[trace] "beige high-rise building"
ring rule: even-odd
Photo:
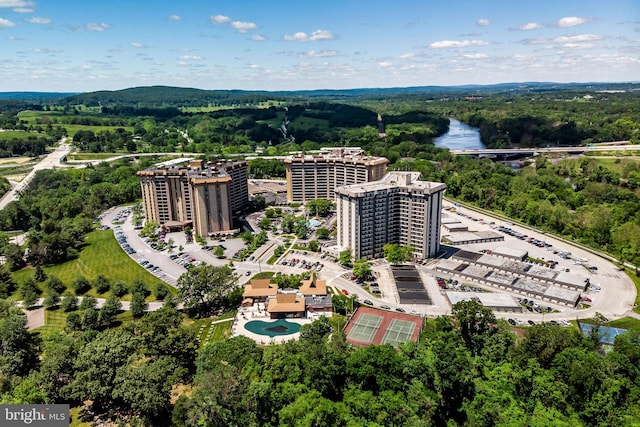
[[[390,172],[380,181],[344,186],[335,189],[337,210],[337,244],[350,250],[354,258],[381,258],[383,254],[383,246],[388,243],[404,245],[411,245],[415,258],[426,258],[434,256],[440,249],[440,217],[443,193],[446,187],[443,183],[420,181],[420,172]]]
[[[247,163],[242,161],[207,164],[200,160],[192,160],[187,167],[177,167],[173,165],[162,165],[137,172],[140,177],[144,210],[148,221],[156,221],[159,225],[171,228],[182,228],[190,225],[196,235],[204,236],[223,231],[229,231],[234,228],[233,215],[248,202],[247,173]]]
[[[286,166],[287,200],[291,202],[304,202],[315,199],[326,199],[333,200],[335,196],[334,189],[339,186],[361,183],[379,180],[384,176],[388,162],[387,158],[369,156],[365,155],[362,149],[355,147],[345,147],[341,148],[324,148],[319,155],[293,155],[283,160]]]

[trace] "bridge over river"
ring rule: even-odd
[[[475,157],[489,157],[496,158],[500,160],[507,160],[520,157],[527,157],[536,155],[542,153],[555,153],[582,154],[588,152],[617,151],[640,151],[640,144],[631,144],[627,141],[619,141],[621,142],[601,144],[589,146],[567,147],[540,147],[518,148],[489,149],[485,148],[481,149],[468,149],[450,150],[453,155],[469,155]]]

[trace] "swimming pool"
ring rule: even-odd
[[[308,221],[308,225],[311,227],[316,227],[320,225],[320,221],[313,219],[312,219]]]
[[[276,336],[290,335],[299,332],[301,325],[297,323],[288,322],[286,319],[279,319],[278,320],[267,322],[268,321],[255,320],[247,322],[244,327],[249,331],[256,334],[270,337],[272,338]]]

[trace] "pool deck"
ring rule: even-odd
[[[270,315],[264,309],[264,305],[261,303],[250,307],[242,307],[240,308],[232,325],[232,337],[239,336],[245,336],[253,339],[256,343],[261,345],[278,344],[282,344],[286,342],[299,339],[300,333],[298,332],[287,335],[280,335],[272,338],[265,335],[261,335],[251,332],[245,328],[246,323],[255,320],[260,320],[266,322],[270,321]],[[296,323],[302,325],[312,323],[313,319],[286,318],[287,322]]]

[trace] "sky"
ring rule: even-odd
[[[328,0],[318,1],[296,0],[0,0],[0,91],[84,92],[121,89],[138,86],[162,85],[208,89],[277,90],[334,89],[507,83],[512,82],[617,82],[640,81],[640,0]]]

